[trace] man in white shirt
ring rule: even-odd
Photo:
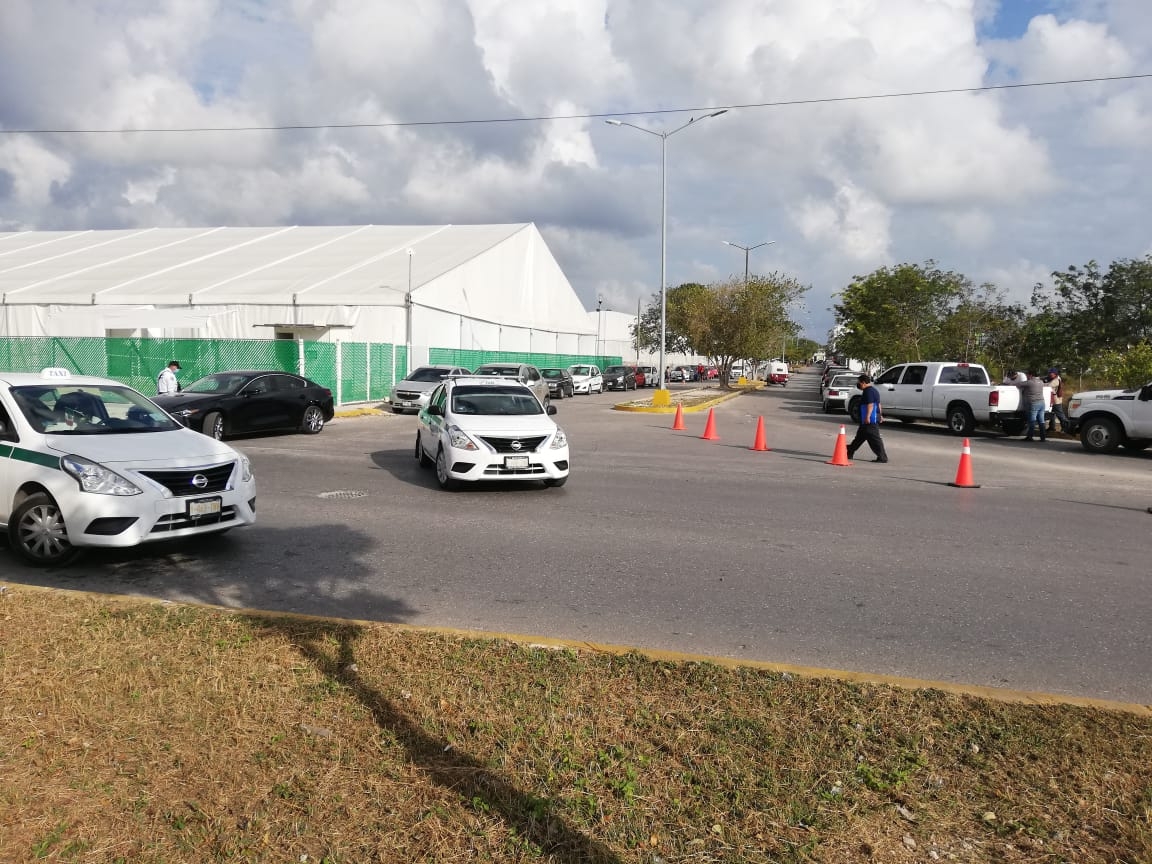
[[[180,363],[173,359],[157,377],[157,395],[171,395],[179,392],[179,386],[176,376],[176,371],[181,368]]]

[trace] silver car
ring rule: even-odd
[[[415,413],[427,406],[429,397],[433,389],[448,376],[470,374],[468,369],[460,367],[438,366],[421,366],[411,372],[403,380],[396,382],[392,388],[390,398],[391,411],[398,414],[408,411]]]
[[[528,387],[545,408],[550,404],[550,397],[548,384],[536,367],[530,364],[506,363],[490,363],[479,366],[472,374],[476,376],[490,376],[507,378],[515,380]]]

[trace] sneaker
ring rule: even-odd
[[[878,458],[871,460],[875,463],[886,463],[889,461],[887,457],[883,457],[885,458]]]

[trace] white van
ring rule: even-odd
[[[778,384],[782,386],[787,386],[789,375],[789,368],[787,363],[781,360],[771,360],[768,364],[765,380],[767,383]]]

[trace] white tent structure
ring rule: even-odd
[[[592,356],[599,353],[596,313],[585,310],[533,223],[500,225],[159,228],[126,230],[0,232],[0,337],[45,336],[152,337],[222,339],[280,338],[326,341],[388,342],[407,346],[410,366],[426,362],[430,347]]]

